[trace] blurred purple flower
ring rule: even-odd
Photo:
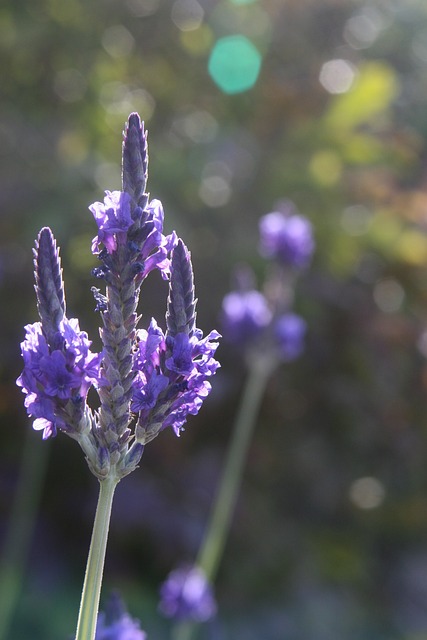
[[[265,296],[257,290],[251,290],[247,291],[235,291],[231,292],[224,297],[222,305],[222,322],[224,337],[231,343],[238,345],[243,345],[252,339],[256,338],[269,324],[272,318],[272,313],[269,307]]]
[[[205,622],[215,616],[217,608],[212,589],[203,572],[198,567],[184,567],[172,571],[161,587],[159,609],[164,616],[178,620],[190,620],[198,622]]]
[[[304,341],[306,330],[306,322],[298,315],[294,313],[286,313],[278,318],[275,322],[274,327],[275,336],[278,342],[283,360],[288,361],[296,359],[302,352],[304,348]]]
[[[105,612],[99,612],[96,631],[95,640],[145,640],[146,636],[145,632],[141,630],[139,621],[132,619],[126,611],[121,599],[117,594],[113,593],[107,603]]]
[[[293,206],[288,204],[285,212],[275,211],[267,214],[262,217],[259,224],[261,253],[268,258],[272,258],[289,267],[300,268],[306,267],[310,261],[314,248],[314,241],[311,223],[304,217],[298,214]]]
[[[264,352],[268,348],[283,361],[290,361],[296,359],[302,352],[304,348],[304,341],[306,330],[306,322],[297,314],[290,312],[285,313],[279,316],[275,316],[269,307],[265,295],[255,290],[249,291],[234,291],[225,296],[222,307],[222,317],[223,333],[226,340],[236,346],[245,347],[258,342]]]

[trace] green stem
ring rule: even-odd
[[[107,541],[114,493],[118,480],[112,477],[108,477],[100,482],[100,489],[87,564],[81,600],[76,636],[76,640],[94,640],[95,635],[104,565]]]
[[[50,443],[35,441],[33,430],[27,430],[18,484],[10,518],[0,565],[0,640],[7,638],[13,616],[22,585],[24,572],[32,536],[45,474]]]
[[[201,546],[195,563],[204,573],[208,581],[213,582],[220,562],[230,524],[240,487],[244,464],[258,415],[260,406],[268,380],[277,363],[273,355],[259,355],[250,360],[249,372],[233,428],[230,442],[216,497],[209,519],[204,539]],[[190,621],[177,623],[174,627],[172,633],[173,640],[192,640],[197,624]]]
[[[252,360],[233,431],[218,491],[208,524],[204,540],[198,555],[196,563],[204,572],[208,580],[213,582],[219,565],[237,498],[244,464],[251,439],[257,419],[259,409],[268,379],[276,364],[274,358],[261,356]]]
[[[171,636],[171,640],[189,640],[192,636],[192,634],[194,623],[186,621],[182,621],[175,624],[172,629]]]

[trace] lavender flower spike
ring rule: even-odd
[[[59,256],[54,238],[50,229],[44,227],[39,234],[34,255],[37,302],[41,322],[26,326],[26,336],[21,346],[24,363],[24,370],[16,382],[26,396],[25,405],[28,415],[34,418],[33,427],[37,430],[42,430],[44,439],[54,436],[58,430],[63,431],[80,442],[91,467],[96,466],[97,449],[94,439],[90,434],[94,417],[84,401],[90,387],[98,384],[100,355],[91,353],[90,344],[86,333],[80,331],[78,321],[74,319],[68,319],[65,314],[65,298]]]
[[[129,117],[125,131],[122,152],[122,190],[131,196],[135,204],[144,207],[146,200],[144,201],[144,194],[147,178],[148,160],[147,135],[144,129],[144,125],[141,121],[137,113],[132,113]]]
[[[214,358],[220,334],[213,330],[204,338],[201,330],[195,327],[195,309],[196,301],[194,295],[193,274],[189,252],[180,239],[172,252],[170,285],[166,320],[167,330],[166,336],[153,319],[148,330],[138,332],[139,343],[134,365],[137,375],[135,379],[132,410],[139,415],[135,434],[137,442],[145,444],[157,436],[160,431],[170,425],[178,436],[181,432],[189,414],[197,414],[206,396],[211,392],[210,378],[220,365]]]
[[[59,326],[65,314],[65,297],[59,253],[56,246],[56,242],[50,229],[45,226],[39,233],[34,252],[34,257],[35,277],[36,283],[35,287],[37,299],[37,306],[44,333],[49,343],[55,340],[55,336],[58,332]]]
[[[103,202],[96,202],[89,207],[98,228],[92,243],[92,251],[101,263],[92,273],[105,284],[105,292],[93,286],[92,290],[101,319],[100,335],[103,347],[101,353],[92,353],[87,333],[80,331],[78,319],[67,319],[59,254],[50,228],[41,229],[35,251],[36,294],[40,321],[26,327],[26,336],[21,345],[24,368],[17,381],[23,392],[28,415],[34,418],[33,428],[43,431],[43,439],[62,431],[77,441],[85,454],[90,470],[99,480],[100,490],[77,625],[76,640],[99,640],[144,640],[145,635],[125,612],[110,622],[101,616],[96,626],[110,516],[115,488],[118,482],[137,467],[146,443],[170,425],[178,436],[189,414],[196,414],[211,388],[208,378],[214,374],[219,365],[214,358],[219,333],[213,331],[205,337],[195,325],[195,305],[193,275],[189,252],[173,231],[168,237],[163,234],[163,207],[158,200],[149,201],[145,192],[148,161],[146,132],[137,113],[129,115],[122,147],[122,191],[107,191]],[[139,319],[137,311],[141,286],[148,274],[155,269],[170,283],[165,334],[153,318],[147,330],[136,330]],[[92,385],[100,398],[98,406],[93,412],[87,401],[88,391]]]
[[[172,275],[167,308],[166,321],[168,330],[167,335],[173,338],[179,333],[184,333],[190,337],[194,334],[196,315],[195,311],[196,303],[194,292],[194,285],[193,272],[189,253],[181,238],[174,249],[171,268]]]
[[[163,232],[163,208],[158,200],[149,201],[145,192],[148,160],[146,131],[137,113],[131,113],[125,129],[122,150],[122,191],[107,191],[103,202],[96,202],[89,207],[99,228],[91,247],[101,263],[93,274],[105,283],[105,292],[92,288],[102,323],[100,331],[103,348],[100,354],[91,353],[87,335],[80,331],[78,321],[66,318],[64,289],[58,250],[50,228],[41,229],[36,245],[35,266],[37,301],[41,322],[26,326],[26,337],[22,345],[24,369],[17,382],[26,395],[25,404],[28,414],[34,418],[34,428],[43,430],[45,439],[61,430],[78,440],[87,457],[92,472],[101,480],[112,476],[116,481],[136,469],[145,445],[163,429],[171,425],[178,435],[189,414],[196,414],[211,389],[208,379],[219,366],[214,357],[219,334],[213,330],[206,338],[195,325],[195,305],[193,274],[189,251],[174,232],[166,237]],[[169,281],[169,296],[167,306],[166,335],[153,319],[147,330],[137,331],[139,294],[142,283],[153,269],[158,269],[163,279]],[[100,401],[98,410],[92,412],[86,401],[90,386],[95,386]]]

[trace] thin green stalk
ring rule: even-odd
[[[47,442],[34,441],[34,431],[27,430],[21,464],[19,479],[2,554],[0,566],[0,640],[7,638],[22,586],[24,572],[35,524],[47,463],[48,453],[50,446]]]
[[[194,625],[195,624],[191,622],[183,621],[174,625],[172,631],[171,640],[188,640],[192,637],[192,633]]]
[[[233,428],[232,434],[215,500],[206,529],[206,532],[195,563],[204,573],[208,581],[212,583],[216,575],[222,555],[238,495],[245,461],[257,419],[260,406],[268,380],[277,363],[275,357],[270,354],[260,354],[250,360],[249,371]],[[198,623],[185,621],[175,624],[172,634],[173,640],[191,640]]]
[[[224,547],[240,486],[243,467],[258,415],[259,409],[268,379],[275,365],[273,357],[260,357],[252,361],[232,433],[232,437],[229,447],[217,494],[207,527],[205,537],[199,552],[196,563],[204,572],[208,581],[214,581]]]
[[[104,565],[113,498],[118,479],[112,477],[108,477],[100,482],[100,489],[88,558],[82,594],[76,636],[76,640],[94,640],[95,635]]]

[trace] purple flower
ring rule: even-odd
[[[250,290],[248,291],[235,291],[231,292],[224,297],[222,305],[222,322],[224,335],[227,340],[236,345],[243,345],[255,338],[270,324],[272,317],[272,313],[269,307],[265,296],[257,290]]]
[[[160,270],[163,279],[167,279],[169,275],[169,271],[170,261],[167,256],[172,250],[176,244],[178,239],[174,231],[167,236],[163,236],[163,225],[164,215],[162,203],[158,200],[153,200],[148,204],[144,213],[146,216],[145,228],[146,236],[139,253],[139,258],[144,266],[139,277],[144,278],[155,268]]]
[[[275,336],[278,343],[282,358],[286,361],[290,361],[296,359],[302,352],[304,348],[304,341],[306,330],[306,322],[298,315],[294,313],[286,313],[278,318],[275,322],[274,327]]]
[[[296,359],[303,352],[306,329],[306,323],[301,317],[294,313],[288,312],[279,316],[271,310],[264,295],[256,290],[248,291],[234,291],[225,296],[222,307],[222,320],[224,336],[231,343],[240,347],[255,346],[265,354],[269,350],[273,358],[288,361]]]
[[[17,381],[26,397],[24,402],[28,415],[34,418],[33,426],[37,430],[42,430],[44,439],[56,434],[58,429],[77,434],[86,429],[91,420],[84,404],[89,388],[100,383],[100,368],[101,354],[91,353],[87,334],[80,331],[78,320],[65,318],[65,298],[59,254],[50,228],[42,228],[37,239],[34,259],[38,311],[41,321],[27,326],[25,339],[21,344],[21,350],[24,363],[24,368]]]
[[[71,398],[72,390],[80,387],[80,376],[71,369],[66,367],[66,360],[65,356],[62,352],[57,350],[52,352],[49,356],[42,357],[40,361],[40,371],[44,379],[44,391],[46,395],[56,397],[63,400]]]
[[[192,344],[189,337],[186,333],[177,333],[172,341],[172,355],[166,360],[165,365],[169,370],[185,376],[190,376],[193,370],[193,351],[194,343]]]
[[[134,412],[146,411],[154,408],[158,400],[160,393],[166,389],[169,383],[168,377],[161,374],[154,368],[150,376],[144,377],[141,375],[139,383],[136,383],[132,406]]]
[[[272,258],[285,265],[296,268],[303,268],[307,266],[311,258],[314,248],[314,242],[311,223],[305,218],[297,213],[293,205],[288,205],[285,212],[276,211],[268,214],[262,217],[259,224],[261,248],[261,253],[268,258]]]
[[[131,196],[125,192],[115,191],[111,192],[107,190],[104,203],[96,202],[89,207],[93,214],[99,230],[98,235],[93,239],[92,246],[93,253],[99,253],[99,246],[102,242],[110,254],[117,249],[118,243],[126,241],[126,233],[133,222],[131,217],[130,206]]]
[[[173,618],[177,620],[191,620],[197,622],[205,622],[215,616],[217,608],[212,589],[203,572],[197,567],[179,568],[171,572],[166,580],[161,587],[159,609],[166,617]]]
[[[131,409],[138,414],[136,433],[136,440],[145,445],[166,427],[171,426],[178,436],[182,430],[188,415],[196,415],[212,387],[208,380],[220,365],[214,358],[220,335],[214,330],[204,338],[202,331],[195,326],[195,299],[192,266],[189,253],[182,240],[178,240],[171,257],[171,277],[166,320],[167,330],[165,335],[153,318],[147,330],[137,331],[138,349],[134,357],[134,370],[136,374],[134,381]]]
[[[58,428],[67,431],[76,431],[78,427],[66,419],[68,400],[78,404],[85,398],[90,387],[100,383],[99,367],[101,355],[91,353],[89,341],[85,332],[80,332],[77,319],[68,320],[64,317],[59,326],[55,343],[62,343],[62,349],[51,350],[44,335],[41,322],[26,326],[26,337],[21,346],[25,369],[16,381],[26,395],[25,404],[28,415],[34,417],[34,428],[38,430],[43,429],[45,438],[55,435]]]
[[[107,604],[105,612],[100,612],[98,617],[95,640],[146,640],[146,633],[140,629],[140,624],[138,620],[132,619],[126,611],[120,597],[116,594],[112,594]]]
[[[144,444],[154,438],[160,431],[169,426],[179,435],[188,416],[197,414],[204,400],[212,388],[207,379],[215,373],[220,364],[213,357],[217,347],[219,334],[214,330],[204,338],[201,330],[196,330],[191,338],[181,333],[167,339],[153,319],[148,330],[138,331],[139,344],[134,363],[134,369],[137,373],[133,387],[132,411],[138,414],[137,438]]]
[[[105,283],[105,294],[93,286],[92,290],[101,319],[102,354],[92,353],[87,333],[80,331],[78,320],[66,318],[65,299],[59,255],[52,232],[47,228],[41,229],[34,254],[37,301],[40,322],[27,326],[25,339],[21,344],[24,368],[17,382],[24,394],[27,413],[34,419],[33,427],[42,431],[45,439],[62,430],[78,441],[94,474],[101,480],[113,472],[118,479],[136,469],[145,445],[163,429],[170,426],[179,434],[189,414],[196,415],[211,388],[208,380],[220,365],[214,358],[219,333],[213,331],[205,337],[195,325],[195,304],[193,275],[189,251],[174,232],[167,236],[163,234],[164,212],[160,200],[149,201],[145,191],[148,162],[146,131],[137,113],[129,115],[122,150],[122,191],[107,191],[103,203],[97,201],[89,207],[99,230],[91,247],[101,263],[93,274]],[[169,283],[165,334],[153,319],[147,330],[137,330],[139,293],[144,280],[156,268]],[[99,406],[93,412],[86,400],[91,386],[95,387],[99,397]]]
[[[124,136],[122,174],[123,191],[108,193],[104,204],[96,203],[90,207],[98,224],[98,236],[94,239],[93,247],[102,265],[94,271],[96,276],[106,281],[107,289],[105,297],[95,288],[94,293],[102,321],[101,337],[104,345],[102,368],[103,385],[99,392],[101,404],[99,415],[100,437],[102,448],[111,454],[110,461],[114,464],[125,463],[128,449],[131,445],[133,416],[130,403],[135,395],[135,405],[147,411],[155,404],[164,383],[160,377],[152,372],[139,372],[135,380],[134,356],[138,317],[137,310],[141,285],[151,270],[158,269],[164,279],[168,279],[170,271],[170,252],[177,242],[176,234],[163,235],[164,211],[158,199],[148,203],[148,195],[144,192],[148,158],[144,128],[137,114],[131,114]],[[125,469],[120,467],[120,474],[125,473]],[[104,249],[99,248],[102,242]],[[136,396],[137,389],[141,392]]]

